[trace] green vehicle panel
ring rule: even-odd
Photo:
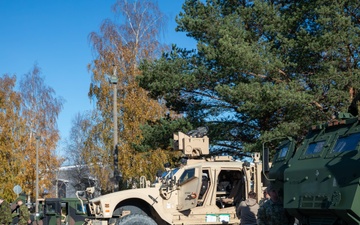
[[[83,203],[77,198],[49,198],[39,204],[41,209],[39,219],[39,223],[43,225],[82,225],[87,217],[87,208],[86,210],[87,204]]]
[[[301,224],[343,225],[352,224],[360,224],[360,127],[359,118],[340,118],[327,124],[312,127],[310,131],[300,146],[296,150],[293,142],[289,140],[282,143],[278,149],[277,153],[274,158],[269,173],[269,179],[273,185],[283,197],[283,201],[284,207],[289,213],[297,218]]]

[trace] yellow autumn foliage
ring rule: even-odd
[[[56,118],[61,109],[62,105],[61,100],[54,97],[54,91],[43,83],[43,79],[39,75],[39,69],[36,65],[32,72],[25,75],[20,81],[19,87],[20,91],[15,91],[16,81],[16,76],[3,75],[0,79],[0,172],[0,195],[10,202],[16,199],[16,195],[13,190],[15,185],[19,185],[24,193],[31,197],[31,201],[35,201],[36,191],[36,149],[38,144],[39,162],[38,160],[39,176],[39,195],[46,190],[53,190],[53,182],[56,176],[54,172],[60,166],[61,160],[54,154],[59,136],[56,126]],[[55,197],[55,193],[50,193],[49,197]],[[36,138],[37,136],[41,137],[37,142]]]
[[[125,17],[123,24],[118,24],[110,20],[105,20],[101,26],[99,33],[94,32],[89,35],[97,58],[89,64],[88,68],[92,73],[92,82],[90,87],[89,96],[96,99],[97,110],[100,112],[88,143],[88,151],[84,155],[87,162],[91,164],[92,172],[98,176],[103,175],[101,168],[109,168],[114,169],[113,124],[113,95],[116,94],[118,114],[116,118],[118,125],[118,167],[124,180],[146,175],[148,179],[153,179],[157,170],[163,167],[163,163],[168,161],[167,151],[159,149],[148,152],[137,152],[133,146],[142,142],[143,135],[140,126],[150,121],[154,121],[162,117],[167,110],[164,105],[148,97],[147,92],[138,85],[136,78],[140,73],[138,66],[140,60],[155,58],[164,48],[157,39],[166,18],[159,10],[158,5],[152,1],[147,0],[143,1],[117,1],[113,8],[115,15]],[[100,185],[102,189],[108,189],[111,178],[111,173],[105,178],[103,177]],[[113,75],[117,78],[117,93],[113,93],[113,86],[108,81]]]

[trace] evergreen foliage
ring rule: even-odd
[[[260,150],[262,142],[285,136],[297,136],[300,140],[306,133],[310,125],[330,120],[336,113],[350,110],[353,115],[357,115],[359,78],[360,14],[360,3],[356,1],[331,1],[325,0],[303,1],[233,0],[229,1],[215,0],[186,0],[183,6],[183,10],[176,19],[178,24],[177,31],[184,32],[197,41],[197,50],[188,50],[175,46],[155,62],[145,61],[141,64],[142,74],[139,78],[140,86],[148,90],[153,98],[165,100],[168,107],[177,112],[185,114],[194,127],[208,125],[211,142],[216,150],[229,152],[235,149],[239,152]]]
[[[174,120],[168,116],[157,121],[150,121],[140,127],[143,132],[143,141],[139,144],[134,144],[134,148],[139,152],[147,152],[153,149],[169,149],[169,146],[173,146],[173,134],[179,132],[177,131],[186,132],[192,130],[192,125],[187,121],[183,118],[181,118]]]

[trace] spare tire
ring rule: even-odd
[[[153,219],[148,216],[139,214],[132,214],[128,215],[119,219],[116,221],[116,225],[157,225],[157,224]]]

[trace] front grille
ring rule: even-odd
[[[321,209],[328,208],[330,205],[330,203],[327,197],[328,196],[303,196],[301,197],[300,206],[302,208],[310,208]]]

